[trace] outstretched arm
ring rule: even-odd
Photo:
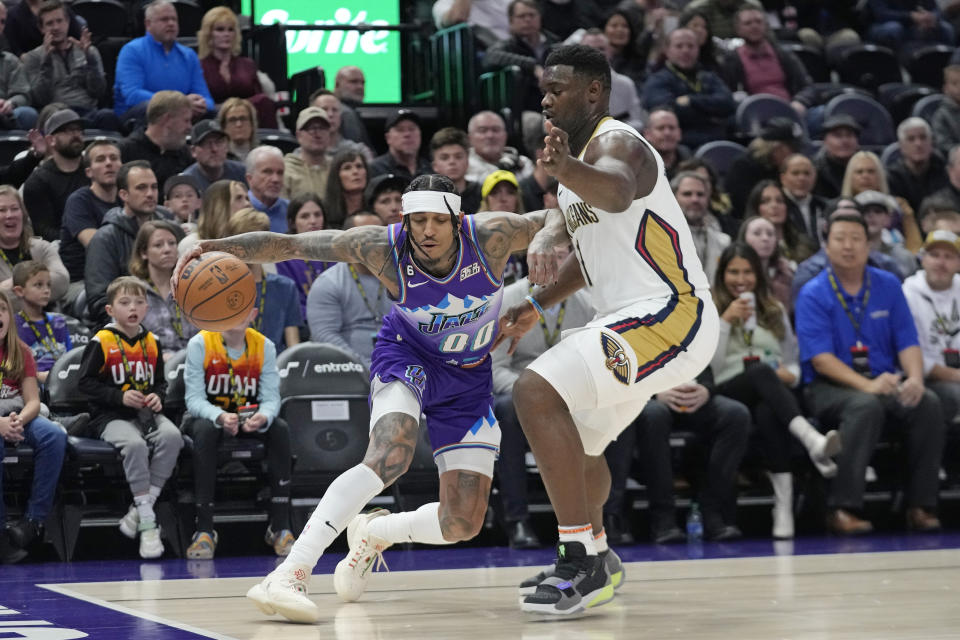
[[[535,248],[539,254],[546,256],[552,253],[556,247],[563,246],[569,242],[562,214],[556,209],[534,211],[523,215],[503,212],[484,212],[475,215],[478,239],[481,249],[491,265],[504,266],[511,253]],[[556,274],[556,265],[551,273]],[[533,280],[536,284],[541,280]]]

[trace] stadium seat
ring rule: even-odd
[[[911,115],[913,105],[922,98],[933,94],[934,90],[929,87],[902,83],[889,83],[878,87],[878,100],[890,113],[894,125],[898,124]]]
[[[86,398],[81,395],[78,388],[79,378],[79,371],[84,347],[78,346],[69,351],[55,362],[48,375],[46,386],[48,394],[48,404],[52,413],[63,415],[70,415],[86,411],[88,406]]]
[[[924,85],[938,89],[943,86],[943,69],[947,66],[954,51],[953,47],[941,44],[919,47],[910,53],[906,62],[906,67],[912,83]]]
[[[914,104],[912,111],[912,116],[920,117],[928,122],[932,122],[933,115],[937,110],[944,97],[942,93],[936,93],[922,98]]]
[[[257,130],[257,136],[261,144],[273,146],[278,148],[285,153],[291,153],[300,146],[295,136],[289,132],[278,129],[267,129],[263,128]]]
[[[297,463],[294,475],[294,484],[309,482],[311,486],[320,486],[311,480],[311,476],[323,476],[330,478],[360,462],[367,448],[370,416],[368,403],[369,385],[369,370],[349,353],[332,344],[307,342],[286,349],[276,359],[280,375],[281,415],[290,425],[292,450],[297,454]]]
[[[460,24],[437,32],[430,37],[435,87],[435,98],[438,108],[438,117],[441,122],[458,123],[466,123],[477,110],[477,99],[479,93],[476,89],[476,50],[474,34],[470,24]]]
[[[522,99],[522,84],[521,71],[519,67],[511,65],[502,69],[485,73],[480,76],[479,81],[480,104],[481,108],[493,111],[502,116],[507,126],[508,138],[514,145],[522,135],[521,129]]]
[[[86,145],[96,140],[105,138],[118,141],[123,137],[120,132],[103,129],[84,129],[84,141]]]
[[[871,44],[862,44],[848,48],[841,53],[838,67],[838,71],[841,81],[874,91],[881,85],[890,82],[903,82],[903,76],[897,58],[891,50]]]
[[[198,3],[194,0],[173,0],[173,4],[177,12],[179,25],[179,33],[185,35],[194,35],[199,31],[204,13],[204,11]]]
[[[268,26],[257,25],[250,29],[249,38],[245,39],[246,48],[245,54],[257,63],[257,68],[271,78],[274,82],[278,91],[286,91],[288,87],[286,32],[282,30],[279,22]]]
[[[830,82],[830,71],[828,63],[822,53],[816,49],[807,45],[796,43],[780,42],[782,48],[792,53],[801,61],[814,83],[825,83]]]
[[[130,35],[130,15],[125,4],[117,0],[74,0],[69,6],[76,13],[85,19],[90,26],[90,31],[96,36],[99,49],[99,39],[114,37],[126,37]]]
[[[179,424],[186,407],[184,374],[185,370],[186,350],[184,349],[174,353],[164,363],[164,373],[167,384],[166,396],[163,407],[163,413],[175,424]]]
[[[901,150],[899,146],[899,142],[892,142],[884,148],[883,152],[880,155],[880,160],[884,167],[891,167],[901,156]]]
[[[861,145],[886,145],[896,140],[893,123],[890,115],[884,107],[874,100],[857,94],[845,94],[836,97],[829,101],[824,112],[825,119],[829,118],[834,115],[843,114],[853,117],[860,125],[862,129],[859,138]]]
[[[716,171],[721,182],[732,164],[738,158],[746,153],[746,147],[735,142],[724,140],[715,140],[707,143],[699,147],[694,155],[710,163]]]
[[[747,97],[738,104],[735,116],[735,122],[737,130],[741,135],[751,138],[756,137],[767,122],[774,117],[784,117],[792,120],[804,127],[804,121],[788,102],[779,97],[768,94],[755,94]]]
[[[320,66],[316,66],[291,75],[289,82],[289,89],[295,112],[298,113],[309,106],[309,98],[316,90],[326,87],[324,67]]]
[[[31,144],[27,136],[27,132],[22,130],[10,130],[6,131],[0,131],[0,166],[5,166],[10,164],[16,157],[20,153],[30,148]]]

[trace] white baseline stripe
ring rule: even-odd
[[[37,584],[36,586],[73,598],[129,615],[161,624],[216,640],[236,640],[236,638],[201,629],[196,627],[136,610],[101,599],[85,595],[74,591],[61,585],[53,584]]]

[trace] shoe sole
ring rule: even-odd
[[[354,571],[349,566],[349,561],[353,554],[352,550],[355,545],[355,540],[358,535],[358,531],[361,517],[365,517],[367,524],[374,519],[373,514],[381,514],[375,517],[385,516],[390,514],[389,510],[378,508],[366,513],[360,514],[352,519],[347,528],[348,555],[337,564],[334,573],[334,589],[340,599],[345,602],[355,602],[362,596],[365,591],[366,585],[366,580],[364,580],[362,590],[358,593],[349,592],[342,583],[343,580],[341,570],[341,566],[348,572]],[[372,572],[372,566],[367,570]]]
[[[193,560],[211,560],[214,556],[214,552],[211,550],[205,550],[201,552],[191,552],[189,549],[186,553],[186,558]]]
[[[246,595],[247,598],[252,601],[261,612],[267,615],[271,615],[278,614],[293,622],[308,624],[316,623],[319,619],[319,611],[312,613],[306,613],[301,609],[291,608],[271,601],[268,595],[262,585],[258,583],[249,589]]]
[[[836,431],[832,431],[826,435],[826,440],[823,455],[828,458],[833,458],[841,452],[842,448],[842,443],[840,434]]]
[[[625,570],[621,562],[620,570],[610,574],[611,582],[615,591],[620,589],[625,579]],[[527,587],[522,586],[518,588],[519,595],[524,597],[535,593],[537,585],[543,580],[539,580],[536,584]]]
[[[138,533],[137,528],[138,525],[135,525],[131,528],[128,522],[124,520],[121,520],[118,527],[121,533],[125,536],[130,539],[135,539]]]
[[[521,602],[520,608],[522,612],[546,615],[570,616],[585,612],[588,609],[597,607],[608,603],[614,598],[615,592],[615,588],[611,582],[601,588],[590,592],[581,598],[577,604],[567,609],[560,609],[556,608],[556,604],[544,604]]]

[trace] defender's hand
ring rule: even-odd
[[[571,159],[568,133],[553,125],[548,119],[544,124],[547,134],[542,157],[538,161],[548,174],[559,180],[561,175],[568,166]]]
[[[532,328],[539,321],[539,313],[527,300],[507,310],[501,315],[499,324],[500,330],[490,350],[496,349],[503,342],[509,338],[511,341],[507,352],[509,356],[515,352],[520,338]]]

